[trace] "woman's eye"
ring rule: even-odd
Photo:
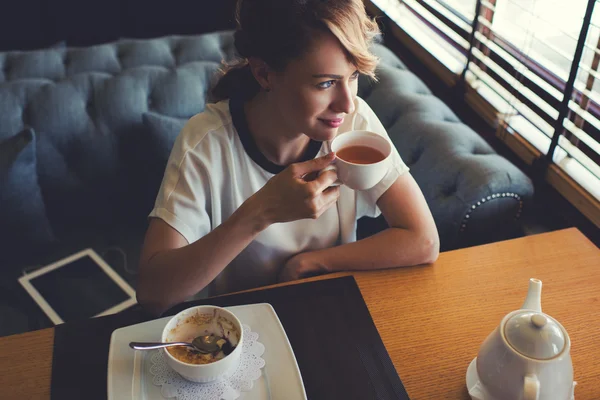
[[[329,88],[335,84],[335,81],[333,80],[329,80],[331,81],[322,82],[317,85],[317,87],[321,89],[325,89]]]

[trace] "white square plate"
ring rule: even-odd
[[[255,381],[253,389],[248,392],[242,392],[238,400],[261,400],[268,399],[303,400],[307,399],[301,375],[294,354],[282,325],[272,306],[266,303],[227,307],[226,308],[237,316],[241,322],[248,325],[251,330],[259,334],[259,342],[266,346],[263,356],[266,364],[259,379]],[[111,338],[108,363],[108,400],[128,399],[163,400],[160,387],[153,384],[149,368],[151,351],[137,351],[130,348],[128,344],[132,341],[160,341],[162,331],[171,316],[114,330]]]

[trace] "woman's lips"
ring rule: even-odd
[[[336,128],[340,126],[342,124],[343,120],[343,118],[339,118],[335,119],[318,119],[322,122],[328,126],[332,128]]]

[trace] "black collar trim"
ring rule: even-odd
[[[286,166],[277,165],[266,158],[259,149],[248,127],[244,109],[244,103],[242,99],[236,98],[231,98],[229,102],[229,106],[233,124],[238,134],[244,148],[250,158],[266,171],[273,174],[277,174],[285,169]],[[323,143],[311,139],[309,145],[300,162],[307,161],[316,157]]]

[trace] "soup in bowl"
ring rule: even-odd
[[[226,373],[237,368],[241,356],[243,339],[243,330],[240,322],[234,314],[223,308],[215,306],[197,306],[182,311],[171,318],[163,330],[162,337],[162,342],[192,342],[195,337],[215,335],[224,338],[217,342],[218,350],[211,353],[205,354],[186,346],[176,346],[163,349],[168,365],[187,380],[204,383],[218,379]]]

